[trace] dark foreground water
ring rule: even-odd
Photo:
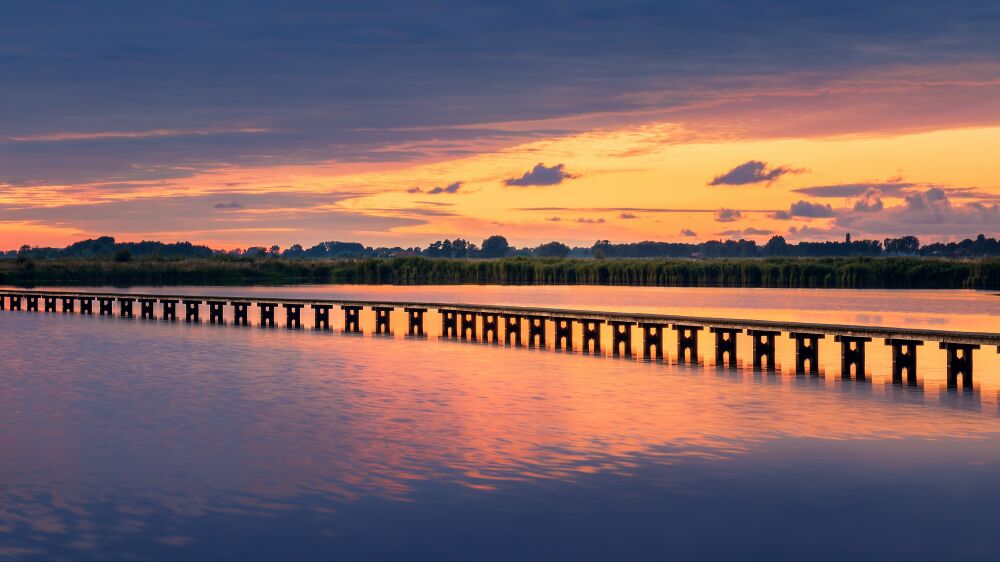
[[[995,351],[983,350],[975,390],[949,391],[936,382],[933,368],[918,388],[892,387],[875,371],[868,381],[717,370],[709,365],[650,364],[575,354],[428,340],[230,327],[2,311],[0,321],[0,558],[121,558],[218,559],[441,558],[474,559],[547,558],[789,558],[995,559],[1000,551],[996,514],[1000,505],[1000,428]]]

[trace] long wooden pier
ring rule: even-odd
[[[612,356],[632,357],[633,329],[641,330],[642,356],[649,360],[663,360],[665,339],[670,328],[676,333],[677,361],[697,363],[699,335],[704,329],[714,336],[716,366],[736,367],[738,334],[746,332],[752,340],[752,363],[755,370],[775,370],[775,339],[785,333],[795,342],[796,374],[818,374],[819,341],[831,336],[841,349],[841,377],[864,377],[866,345],[875,338],[882,339],[891,350],[893,382],[916,383],[917,349],[926,342],[937,342],[946,353],[948,385],[972,386],[973,352],[983,346],[995,347],[1000,353],[1000,333],[987,333],[700,317],[655,314],[492,305],[417,302],[271,298],[236,296],[16,290],[0,290],[0,310],[114,315],[154,319],[158,304],[161,319],[200,322],[203,305],[208,307],[208,322],[223,324],[228,306],[234,325],[250,325],[250,307],[257,306],[260,326],[275,326],[278,307],[284,310],[284,326],[294,329],[303,327],[302,310],[307,307],[313,312],[313,327],[318,330],[331,330],[331,309],[340,308],[344,315],[344,332],[361,332],[361,312],[367,308],[373,313],[376,333],[391,333],[391,311],[401,308],[406,314],[408,335],[425,335],[425,313],[435,309],[441,316],[441,337],[508,344],[546,347],[547,323],[553,323],[554,349],[573,349],[574,325],[580,324],[582,352],[601,354],[603,325],[610,326]]]

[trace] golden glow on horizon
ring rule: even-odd
[[[438,238],[464,236],[476,241],[492,233],[504,233],[516,245],[531,245],[554,239],[588,245],[596,239],[682,241],[681,229],[694,230],[698,240],[728,237],[724,232],[752,228],[768,233],[745,237],[765,240],[773,233],[787,235],[790,225],[829,228],[833,218],[777,220],[769,215],[802,199],[846,209],[853,203],[847,198],[812,198],[792,190],[809,186],[879,182],[894,178],[928,187],[974,188],[986,197],[956,200],[955,205],[976,200],[995,202],[1000,198],[1000,181],[991,153],[1000,143],[1000,127],[947,129],[913,134],[743,140],[692,141],[688,130],[671,122],[607,129],[539,140],[472,156],[427,162],[347,165],[334,162],[249,168],[223,167],[180,179],[132,182],[126,190],[107,183],[69,186],[5,187],[0,204],[53,208],[53,220],[5,223],[0,232],[0,245],[13,248],[22,244],[65,244],[87,235],[112,234],[124,239],[161,238],[211,242],[225,247],[275,243],[268,233],[283,233],[279,244],[350,238],[350,233],[338,232],[324,238],[321,227],[300,228],[296,217],[331,211],[366,216],[411,218],[411,224],[384,229],[355,227],[353,239],[370,244],[425,244]],[[177,230],[155,227],[139,232],[117,232],[79,227],[58,218],[59,207],[148,200],[148,206],[177,197],[203,197],[205,205],[259,195],[277,195],[274,203],[219,210],[207,228]],[[738,186],[708,186],[710,179],[750,160],[802,169],[803,173],[787,174],[772,182]],[[518,177],[538,163],[561,164],[576,177],[551,186],[504,187],[504,178]],[[742,210],[740,221],[717,222],[713,212],[721,207]],[[429,188],[463,182],[457,193],[427,194]],[[281,226],[252,224],[264,216],[285,220]],[[886,208],[901,204],[900,195],[882,194]],[[652,210],[681,209],[689,212],[657,212]],[[310,196],[304,204],[293,197],[299,195]],[[281,193],[290,196],[282,205]],[[424,192],[407,192],[417,186]]]

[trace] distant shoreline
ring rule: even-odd
[[[331,284],[412,285],[580,285],[629,286],[804,288],[971,289],[1000,290],[1000,258],[956,259],[913,257],[652,259],[642,258],[601,259],[535,258],[469,259],[439,259],[416,257],[338,259],[309,259],[212,257],[208,258],[135,258],[124,261],[102,258],[73,258],[0,260],[0,284],[19,286],[55,285],[116,286]]]

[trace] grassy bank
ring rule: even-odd
[[[70,284],[77,285],[229,285],[303,283],[418,284],[610,285],[651,286],[848,288],[955,288],[1000,289],[1000,258],[961,260],[910,257],[890,258],[791,258],[698,260],[682,259],[571,259],[511,258],[492,260],[432,259],[415,257],[324,260],[213,257],[192,259],[134,259],[122,262],[103,259],[0,260],[0,283],[12,285]]]

